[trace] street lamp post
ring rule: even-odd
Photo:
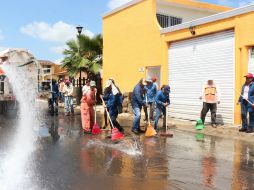
[[[83,27],[79,25],[76,27],[76,28],[78,32],[79,37],[82,32],[83,28]]]
[[[80,67],[79,85],[79,93],[77,95],[77,100],[76,100],[78,105],[79,103],[80,105],[80,100],[82,96],[82,91],[81,82],[81,78],[82,72]],[[79,38],[82,32],[83,28],[83,27],[79,25],[76,27],[78,34],[78,38]],[[79,48],[78,51],[80,51]],[[79,39],[78,42],[79,44]]]

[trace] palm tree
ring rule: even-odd
[[[79,35],[77,39],[78,40],[71,40],[66,43],[68,47],[68,49],[63,50],[63,53],[65,57],[62,62],[62,68],[67,68],[68,73],[70,76],[74,76],[78,74],[79,72],[80,76],[79,78],[80,92],[80,97],[81,95],[81,74],[82,72],[86,72],[88,76],[88,78],[90,78],[97,74],[100,70],[102,66],[102,36],[100,35],[94,36],[96,37],[91,38],[85,35]]]
[[[87,72],[88,76],[95,74],[96,74],[100,71],[102,64],[102,36],[98,35],[92,38],[89,37],[84,35],[80,35],[77,39],[78,40],[71,40],[66,43],[68,47],[68,49],[63,50],[63,55],[64,53],[65,57],[62,62],[63,62],[62,66],[63,68],[67,68],[67,70],[70,76],[74,76],[79,73],[83,72]]]

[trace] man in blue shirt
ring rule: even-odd
[[[254,86],[252,81],[250,85],[249,84],[248,96],[248,100],[250,103],[248,103],[247,108],[248,106],[249,118],[249,126],[247,131],[245,132],[248,133],[252,133],[254,128]],[[253,104],[250,104],[251,102]]]
[[[142,78],[137,85],[135,87],[132,93],[131,102],[132,107],[133,109],[134,115],[134,119],[132,128],[132,132],[136,134],[139,134],[141,132],[140,127],[141,112],[142,106],[146,106],[145,95],[145,87],[146,83]]]
[[[113,81],[109,80],[106,84],[107,92],[108,93],[104,94],[103,98],[106,103],[106,108],[104,109],[108,109],[111,120],[114,126],[115,127],[122,133],[124,133],[124,130],[120,124],[118,123],[117,119],[119,112],[118,107],[121,103],[122,105],[121,97],[121,93],[119,88],[114,85]]]
[[[148,107],[151,109],[149,109],[150,115],[149,113],[150,117],[150,120],[154,121],[154,115],[153,117],[154,110],[155,104],[154,106],[155,101],[155,97],[157,92],[157,87],[155,83],[152,83],[154,82],[150,79],[147,79],[146,82],[147,82],[147,86],[145,86],[145,87],[147,98]],[[147,107],[144,107],[145,115],[145,120],[148,121],[148,118]]]
[[[52,112],[53,112],[52,114],[58,115],[58,104],[59,94],[59,90],[58,85],[55,79],[53,79],[52,82],[52,110],[53,108]]]
[[[163,126],[166,126],[166,108],[170,103],[169,95],[170,91],[170,87],[167,85],[162,88],[162,89],[158,91],[155,98],[156,108],[156,115],[154,127],[156,130],[158,126],[158,122],[161,115],[162,112],[164,117],[163,120]]]
[[[253,79],[253,75],[252,73],[248,73],[245,77],[246,77],[246,80],[243,86],[242,85],[241,96],[239,98],[238,102],[240,103],[241,107],[241,114],[242,124],[242,128],[238,130],[241,132],[243,132],[247,131],[247,120],[248,104],[248,94],[250,87],[252,84]]]

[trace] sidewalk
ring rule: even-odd
[[[239,130],[239,126],[227,125],[219,126],[216,128],[214,128],[209,125],[206,126],[204,130],[200,130],[200,131],[196,130],[195,127],[196,122],[184,120],[181,120],[173,118],[169,118],[168,121],[168,125],[170,130],[177,130],[191,132],[196,134],[200,133],[206,135],[210,135],[225,138],[233,139],[238,140],[242,140],[250,142],[254,142],[254,133],[249,134],[245,133],[241,133],[237,130]],[[118,116],[119,123],[123,126],[126,127],[131,127],[132,125],[133,120],[134,116],[135,115],[127,113],[123,113]],[[104,110],[103,106],[97,106],[97,113],[99,118],[102,119],[104,111]],[[76,114],[80,114],[80,107],[78,106],[76,107],[75,108],[75,112]],[[147,124],[143,121],[144,115],[142,115],[141,122],[141,126],[145,126]],[[162,126],[162,119],[160,119],[159,123],[159,127]]]

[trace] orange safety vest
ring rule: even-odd
[[[216,86],[210,86],[206,85],[205,88],[204,94],[205,92],[205,98],[206,102],[215,102],[216,100],[216,94],[217,90]]]
[[[3,70],[0,68],[0,75],[4,75],[5,74]]]

